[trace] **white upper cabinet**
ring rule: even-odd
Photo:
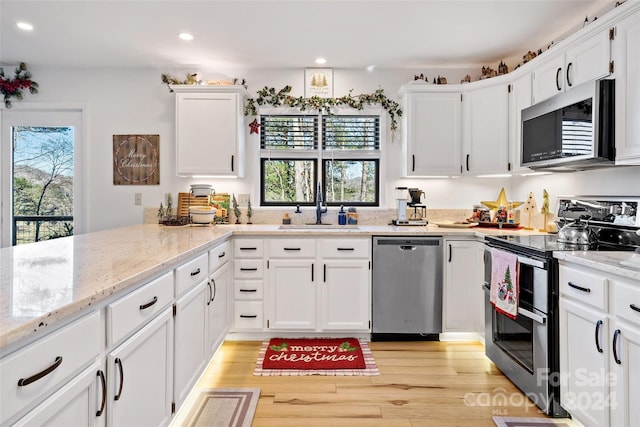
[[[521,166],[522,156],[522,131],[521,114],[522,110],[532,105],[532,98],[531,74],[527,73],[513,82],[511,88],[509,95],[509,159],[512,173],[520,173],[530,171],[529,168]]]
[[[533,70],[532,77],[533,86],[532,92],[533,104],[538,103],[547,99],[558,93],[568,90],[583,83],[601,78],[610,74],[610,29],[602,30],[582,41],[573,44],[564,50],[559,51],[553,56],[537,65]]]
[[[616,24],[613,54],[615,63],[615,97],[616,121],[615,125],[616,145],[616,164],[640,165],[640,54],[640,3],[635,3],[635,13],[629,15]]]
[[[509,173],[508,132],[508,115],[509,99],[508,86],[504,84],[497,84],[473,90],[465,91],[463,95],[463,144],[464,149],[462,163],[464,173],[475,175]]]
[[[407,177],[460,175],[461,133],[461,92],[445,92],[442,87],[426,85],[406,85],[400,90],[403,97],[403,136],[402,143],[404,164],[403,165],[403,176]]]
[[[242,86],[216,86],[176,85],[170,87],[176,94],[176,159],[177,175],[206,175],[244,177],[245,133],[243,105],[248,94]]]

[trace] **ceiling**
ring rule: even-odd
[[[192,1],[140,0],[131,1],[109,0],[60,1],[56,0],[0,0],[0,62],[7,64],[26,62],[29,66],[194,68],[208,69],[261,68],[300,68],[317,66],[313,60],[319,56],[327,58],[325,67],[355,69],[368,67],[416,69],[434,67],[473,67],[496,64],[503,59],[519,60],[527,50],[536,50],[580,28],[584,20],[612,7],[613,1],[597,0],[413,0],[288,0],[282,1],[260,0],[208,0]],[[16,21],[27,21],[35,27],[32,32],[24,32],[16,27]],[[177,34],[184,31],[192,33],[196,39],[186,42],[178,39]]]

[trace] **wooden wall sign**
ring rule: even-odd
[[[114,185],[159,185],[160,181],[159,176],[159,135],[113,135],[113,181]]]

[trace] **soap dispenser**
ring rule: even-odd
[[[347,213],[345,212],[344,207],[342,204],[338,213],[338,224],[341,225],[346,225],[347,221]]]

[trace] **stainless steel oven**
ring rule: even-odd
[[[554,333],[554,309],[551,296],[556,268],[553,258],[520,251],[505,242],[497,242],[487,239],[485,251],[485,353],[507,377],[519,388],[545,413],[554,416],[565,416],[566,412],[559,406],[559,389],[553,380],[557,371],[557,338]],[[491,262],[491,250],[494,246],[518,256],[519,272],[519,288],[518,311],[515,319],[498,312],[490,302]]]

